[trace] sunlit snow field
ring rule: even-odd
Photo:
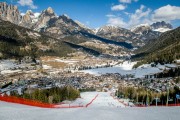
[[[24,105],[9,103],[4,102],[0,102],[0,120],[178,120],[180,117],[180,107],[151,107],[145,108],[125,107],[120,103],[116,100],[114,99],[107,93],[87,92],[89,93],[83,93],[82,95],[82,99],[80,100],[74,101],[78,103],[83,101],[84,98],[84,104],[97,94],[99,94],[95,101],[87,108],[68,108],[58,109],[60,108],[49,109],[34,107]]]
[[[118,73],[122,75],[126,75],[129,74],[134,75],[135,78],[141,78],[145,77],[145,75],[153,74],[157,73],[162,72],[164,68],[168,69],[168,67],[176,67],[176,65],[174,64],[169,64],[161,65],[159,64],[155,67],[151,67],[151,65],[150,64],[146,64],[142,65],[135,69],[133,69],[133,66],[137,63],[135,62],[130,62],[126,61],[121,64],[117,65],[113,67],[101,68],[86,70],[81,71],[83,72],[96,75],[100,75],[108,73]]]

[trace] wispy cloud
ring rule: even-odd
[[[22,6],[27,6],[31,8],[32,9],[37,9],[37,8],[36,4],[35,6],[33,0],[18,0],[20,1],[16,2]]]
[[[139,0],[119,0],[119,2],[124,3],[131,3],[132,1],[137,2]]]
[[[107,24],[110,25],[118,26],[122,27],[126,27],[127,25],[128,24],[124,22],[123,18],[119,17],[120,16],[110,15],[106,15],[108,18]]]
[[[125,20],[123,19],[124,17],[113,15],[115,14],[107,15],[105,16],[109,18],[108,19],[107,24],[115,25],[123,27],[130,28],[140,24],[150,24],[154,22],[163,21],[170,22],[170,23],[174,20],[180,20],[180,7],[178,6],[173,6],[169,5],[163,6],[157,9],[153,10],[150,9],[143,5],[141,5],[140,8],[136,9],[133,14],[125,11],[123,12],[127,17],[127,19]]]
[[[150,14],[152,10],[148,8],[147,8],[143,5],[141,5],[139,9],[136,9],[134,13],[129,13],[125,12],[125,16],[126,14],[129,18],[130,19],[126,21],[120,16],[108,16],[108,19],[107,24],[115,25],[118,26],[125,27],[129,28],[139,24],[149,23],[152,21],[148,19],[150,19]]]
[[[149,8],[146,8],[146,6],[142,5],[141,4],[140,8],[135,11],[136,12],[132,14],[131,13],[130,18],[128,23],[129,27],[132,27],[139,24],[143,24],[148,22],[148,23],[152,20],[148,20],[150,19],[150,13],[153,11]]]
[[[115,5],[111,7],[111,10],[114,11],[118,11],[125,10],[127,6],[120,4],[119,5]]]

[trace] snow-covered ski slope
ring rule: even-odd
[[[102,92],[100,93],[99,91],[98,96],[94,102],[88,107],[93,108],[104,108],[111,107],[111,108],[126,107],[124,105],[117,100],[112,97],[111,97],[109,92]]]
[[[123,105],[119,103],[108,94],[110,93],[98,93],[98,97],[96,99],[90,106],[86,108],[58,109],[59,108],[50,109],[34,107],[24,105],[9,103],[4,102],[0,102],[0,120],[178,120],[180,117],[180,107],[156,107],[140,108],[136,108],[126,107],[128,108],[116,107]],[[82,93],[82,98],[74,102],[78,103],[81,102],[87,103],[85,101],[90,102],[88,101],[97,94],[97,92],[89,92],[85,93]]]
[[[117,100],[110,96],[110,92],[83,92],[85,93],[81,93],[81,98],[79,98],[69,105],[81,105],[85,106],[87,104],[91,101],[92,101],[93,97],[94,99],[96,95],[97,96],[95,100],[92,102],[93,103],[89,105],[88,108],[99,108],[114,107],[125,107],[124,105]]]

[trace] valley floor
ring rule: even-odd
[[[0,119],[3,120],[176,120],[180,117],[179,110],[180,112],[180,107],[150,107],[146,108],[126,107],[126,108],[120,103],[116,100],[112,98],[108,92],[107,93],[101,92],[102,93],[94,92],[88,92],[82,94],[82,98],[79,100],[75,101],[75,103],[83,102],[89,101],[92,97],[93,99],[94,95],[98,94],[98,96],[95,100],[90,106],[86,108],[60,109],[57,108],[53,109],[49,109],[34,107],[16,104],[3,102],[0,101]]]

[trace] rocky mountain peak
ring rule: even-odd
[[[106,33],[111,32],[118,33],[127,32],[128,30],[124,28],[122,28],[118,26],[109,25],[105,25],[105,26],[99,28],[97,33]]]
[[[166,21],[160,21],[162,22],[157,22],[152,24],[151,27],[154,29],[163,28],[167,28],[172,29],[173,28],[171,24],[164,22]]]
[[[151,30],[151,26],[148,24],[142,24],[138,25],[132,28],[131,31],[137,34],[143,34],[143,33]]]
[[[63,14],[62,17],[69,19],[71,18],[66,14]]]
[[[26,14],[29,15],[34,16],[34,14],[31,10],[27,10]]]
[[[21,16],[19,11],[17,7],[18,6],[10,5],[9,5],[5,2],[0,2],[0,18],[4,20],[9,21],[13,23],[18,24],[20,22]]]
[[[33,19],[31,18],[35,15],[34,14],[31,10],[27,10],[26,14],[21,16],[23,17],[22,18],[20,23],[18,24],[20,25],[27,28],[31,28],[32,27],[32,23]]]
[[[84,28],[88,28],[88,27],[80,22],[81,21],[75,20],[75,24],[76,22],[80,27]]]
[[[44,11],[46,15],[55,15],[54,10],[50,7],[49,7],[45,10]]]
[[[46,10],[42,11],[42,12],[39,16],[37,22],[33,25],[33,29],[39,31],[43,28],[43,29],[47,27],[49,23],[50,20],[54,18],[56,18],[55,14],[52,8],[50,7],[49,6]]]
[[[168,23],[164,22],[166,21],[160,21],[162,22],[157,22],[152,24],[151,26],[154,31],[165,32],[173,29],[172,25]]]

